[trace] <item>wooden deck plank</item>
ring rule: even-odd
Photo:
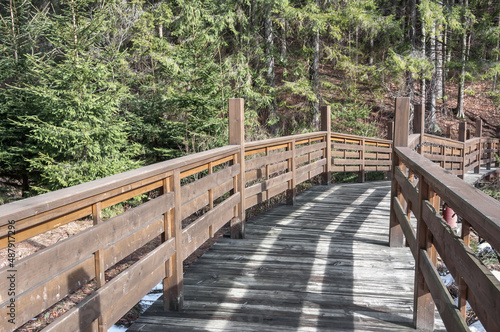
[[[390,182],[372,182],[370,183],[313,187],[298,195],[295,206],[280,205],[248,221],[245,240],[222,238],[184,274],[185,297],[183,310],[179,312],[164,312],[161,300],[155,302],[128,331],[267,331],[271,330],[296,331],[412,331],[412,317],[414,269],[414,261],[409,248],[388,248]],[[445,330],[439,317],[436,323],[436,330]]]

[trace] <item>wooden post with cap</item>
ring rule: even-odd
[[[240,172],[236,177],[234,192],[240,192],[240,201],[235,210],[235,214],[231,221],[231,238],[235,238],[240,239],[244,238],[245,232],[245,157],[244,134],[244,98],[229,98],[229,145],[239,145],[240,149],[236,156],[235,163],[239,163],[240,167]]]

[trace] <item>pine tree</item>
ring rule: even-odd
[[[43,25],[41,18],[45,13],[45,11],[34,12],[31,1],[10,0],[0,8],[0,177],[4,183],[21,189],[23,197],[28,196],[31,177],[29,170],[30,166],[27,160],[36,154],[36,145],[28,136],[29,130],[20,124],[23,116],[34,114],[31,98],[23,92],[22,88],[33,82],[33,78],[29,74],[29,64],[27,60],[27,54],[35,54],[39,52],[38,45]]]
[[[132,158],[139,153],[139,147],[128,142],[127,124],[120,109],[120,104],[128,95],[127,88],[115,79],[114,74],[121,62],[119,55],[114,62],[106,62],[99,58],[99,54],[107,53],[99,49],[102,39],[98,29],[106,18],[102,7],[95,7],[93,2],[88,0],[66,0],[61,2],[61,13],[48,18],[47,37],[54,47],[53,51],[43,57],[33,56],[28,57],[31,75],[37,78],[36,82],[22,89],[29,97],[35,111],[33,115],[23,117],[22,125],[29,130],[28,138],[36,144],[37,154],[29,160],[31,173],[35,176],[37,185],[35,189],[40,192],[62,188],[129,170],[141,165]],[[86,16],[91,11],[92,16]]]

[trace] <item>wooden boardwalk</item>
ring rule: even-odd
[[[184,309],[180,312],[164,312],[161,299],[141,316],[129,331],[376,331],[411,331],[414,275],[414,260],[408,248],[388,248],[390,182],[383,181],[359,184],[346,184],[313,187],[298,195],[295,206],[280,205],[248,221],[245,240],[221,239],[184,274]],[[436,330],[444,330],[441,320],[436,318]]]

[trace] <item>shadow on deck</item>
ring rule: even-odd
[[[184,274],[185,304],[182,312],[165,312],[160,298],[128,331],[222,331],[267,331],[272,330],[295,331],[395,331],[412,330],[414,260],[408,248],[388,248],[390,181],[359,184],[349,184],[314,187],[297,196],[296,206],[280,205],[248,221],[247,235],[244,240],[221,239]],[[437,318],[437,326],[442,329],[442,322]]]

